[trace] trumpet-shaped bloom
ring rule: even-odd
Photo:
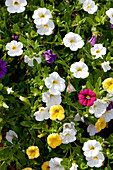
[[[49,162],[50,170],[64,170],[63,166],[59,163],[63,160],[63,159],[55,157],[56,158],[51,158]]]
[[[94,1],[90,0],[85,0],[83,3],[83,7],[84,11],[88,12],[89,14],[93,14],[97,11],[98,7],[96,6]]]
[[[24,58],[24,62],[29,64],[28,65],[28,66],[33,67],[34,66],[33,62],[34,58],[38,63],[39,65],[41,62],[41,56],[39,54],[39,57],[35,57],[31,58],[33,59],[29,58],[29,56],[25,55]]]
[[[14,139],[12,138],[16,138],[14,137],[18,138],[18,135],[12,130],[8,130],[10,131],[6,132],[6,140],[13,144],[12,140]]]
[[[47,141],[48,145],[52,148],[56,148],[57,146],[61,145],[62,141],[61,137],[58,133],[55,133],[51,134],[47,137]]]
[[[106,72],[111,69],[111,66],[108,65],[110,64],[109,61],[105,62],[105,60],[102,64],[102,69],[103,67],[104,72]]]
[[[48,50],[43,52],[43,56],[45,57],[47,63],[53,63],[56,58],[57,58],[57,54],[53,54],[53,51],[52,50]]]
[[[29,159],[33,159],[39,157],[40,156],[39,149],[37,146],[31,146],[27,149],[26,154],[27,154]]]
[[[93,47],[95,45],[97,37],[97,34],[93,34],[90,40],[88,41],[86,42],[89,42]]]
[[[92,124],[91,124],[87,127],[87,131],[89,134],[89,136],[94,136],[97,132],[95,126]]]
[[[102,84],[104,89],[109,93],[112,93],[113,91],[113,78],[108,78],[104,80]]]
[[[104,117],[100,117],[102,118],[99,118],[95,124],[96,131],[99,132],[106,127],[106,123]]]
[[[48,111],[48,107],[42,107],[38,110],[40,111],[35,112],[34,115],[36,120],[39,121],[43,121],[45,119],[49,119],[50,115]]]
[[[43,163],[41,167],[42,170],[50,170],[49,161],[47,161]]]
[[[110,23],[113,24],[113,8],[110,8],[110,9],[106,11],[107,16],[110,18]]]
[[[103,59],[102,55],[105,55],[106,53],[106,48],[102,46],[104,45],[100,44],[95,44],[94,47],[91,48],[91,54],[96,56],[95,59],[99,58],[99,57]]]
[[[57,120],[55,119],[62,120],[65,118],[64,109],[61,105],[54,105],[52,106],[51,106],[49,111],[50,115],[50,119],[53,120]]]

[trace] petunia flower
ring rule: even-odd
[[[113,25],[112,23],[110,28],[113,29]]]
[[[94,102],[96,99],[96,94],[90,89],[86,89],[80,92],[78,98],[79,96],[79,100],[80,104],[87,106],[92,106]]]
[[[48,50],[43,52],[43,56],[45,57],[47,63],[53,63],[56,58],[57,58],[57,54],[53,54],[53,51],[52,50]]]
[[[4,77],[2,76],[5,75],[7,71],[6,64],[1,58],[0,61],[0,78]]]
[[[97,34],[93,34],[90,40],[88,41],[86,42],[89,42],[93,47],[95,45],[97,37]]]
[[[98,7],[96,6],[94,1],[90,0],[85,0],[83,4],[83,7],[84,11],[88,12],[89,14],[93,14],[97,11]]]

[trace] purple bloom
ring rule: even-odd
[[[45,57],[47,63],[53,63],[56,58],[57,58],[57,54],[53,54],[53,51],[52,50],[48,50],[48,51],[43,52],[43,56]]]
[[[19,36],[19,35],[14,34],[13,37],[14,40],[18,40]]]
[[[33,46],[31,45],[27,46],[32,49],[33,49]]]
[[[7,71],[6,64],[1,58],[0,61],[0,78],[4,77],[2,76],[5,75]]]
[[[112,23],[110,28],[113,29],[113,25]]]
[[[95,45],[97,37],[97,34],[93,34],[90,40],[88,41],[86,42],[89,42],[93,47]]]
[[[108,17],[105,19],[108,21],[111,19]]]
[[[106,109],[106,111],[113,109],[113,102],[112,100]]]

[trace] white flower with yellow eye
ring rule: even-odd
[[[7,9],[8,12],[13,13],[17,13],[15,12],[20,13],[24,11],[25,11],[25,6],[27,5],[27,1],[25,0],[6,0],[5,3],[5,4],[8,8]]]
[[[29,56],[25,55],[24,58],[24,62],[29,64],[28,65],[28,66],[33,67],[34,66],[33,62],[34,58],[38,63],[39,65],[41,62],[41,56],[39,54],[39,57],[35,57],[31,58],[33,59],[29,58]]]
[[[51,158],[49,162],[49,164],[50,170],[64,170],[63,166],[59,163],[64,159],[60,158],[54,157],[56,158]]]
[[[23,44],[20,42],[18,42],[14,40],[13,40],[9,43],[7,43],[6,48],[8,51],[8,55],[11,56],[20,56],[23,52],[22,47],[23,49]]]
[[[110,9],[106,11],[106,15],[110,18],[110,23],[113,24],[113,8],[110,8]]]
[[[100,44],[95,44],[94,47],[91,48],[91,54],[96,56],[95,59],[99,58],[99,57],[103,59],[102,55],[105,55],[106,53],[106,48],[102,46],[104,45]]]
[[[63,144],[67,144],[71,142],[74,142],[76,139],[75,134],[76,136],[77,129],[76,131],[73,129],[65,128],[61,134],[60,132],[61,139],[62,137],[62,142]]]
[[[88,12],[89,14],[93,14],[97,11],[98,7],[96,6],[94,1],[91,0],[87,0],[83,2],[83,7],[84,11]]]
[[[111,69],[111,66],[108,65],[110,64],[109,61],[105,62],[105,60],[102,64],[102,69],[103,67],[104,72],[106,72]]]
[[[14,139],[12,138],[16,138],[14,137],[18,138],[17,134],[12,130],[8,130],[10,131],[6,132],[6,140],[13,144],[12,140]]]
[[[78,165],[74,163],[72,163],[72,168],[71,166],[70,170],[77,170]]]
[[[41,107],[38,112],[37,110],[34,114],[36,120],[39,121],[43,121],[45,119],[49,119],[50,115],[49,110],[48,112],[48,107]]]

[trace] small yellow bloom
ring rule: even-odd
[[[62,120],[65,118],[64,111],[63,107],[60,105],[53,105],[55,106],[51,106],[49,111],[50,115],[50,119],[53,120],[57,120],[55,119]]]
[[[39,137],[37,138],[41,138],[46,134],[41,134],[37,136]]]
[[[57,146],[61,145],[62,141],[61,137],[58,133],[55,133],[51,134],[47,137],[47,141],[48,145],[52,148],[56,148]]]
[[[31,170],[33,169],[28,167],[23,169],[21,170]]]
[[[103,88],[107,90],[108,93],[112,93],[113,91],[113,78],[108,78],[104,80],[102,84],[103,84]]]
[[[99,132],[106,127],[106,123],[104,118],[102,117],[100,118],[99,118],[95,124],[96,131]]]
[[[45,161],[41,167],[42,170],[50,170],[49,163],[49,161],[46,161],[46,163]]]
[[[2,136],[2,135],[0,135],[0,142],[1,144]]]
[[[39,157],[40,156],[39,149],[37,146],[30,146],[27,150],[26,152],[28,156],[29,159],[33,159]]]
[[[0,118],[0,122],[4,121],[2,120],[4,119]]]

